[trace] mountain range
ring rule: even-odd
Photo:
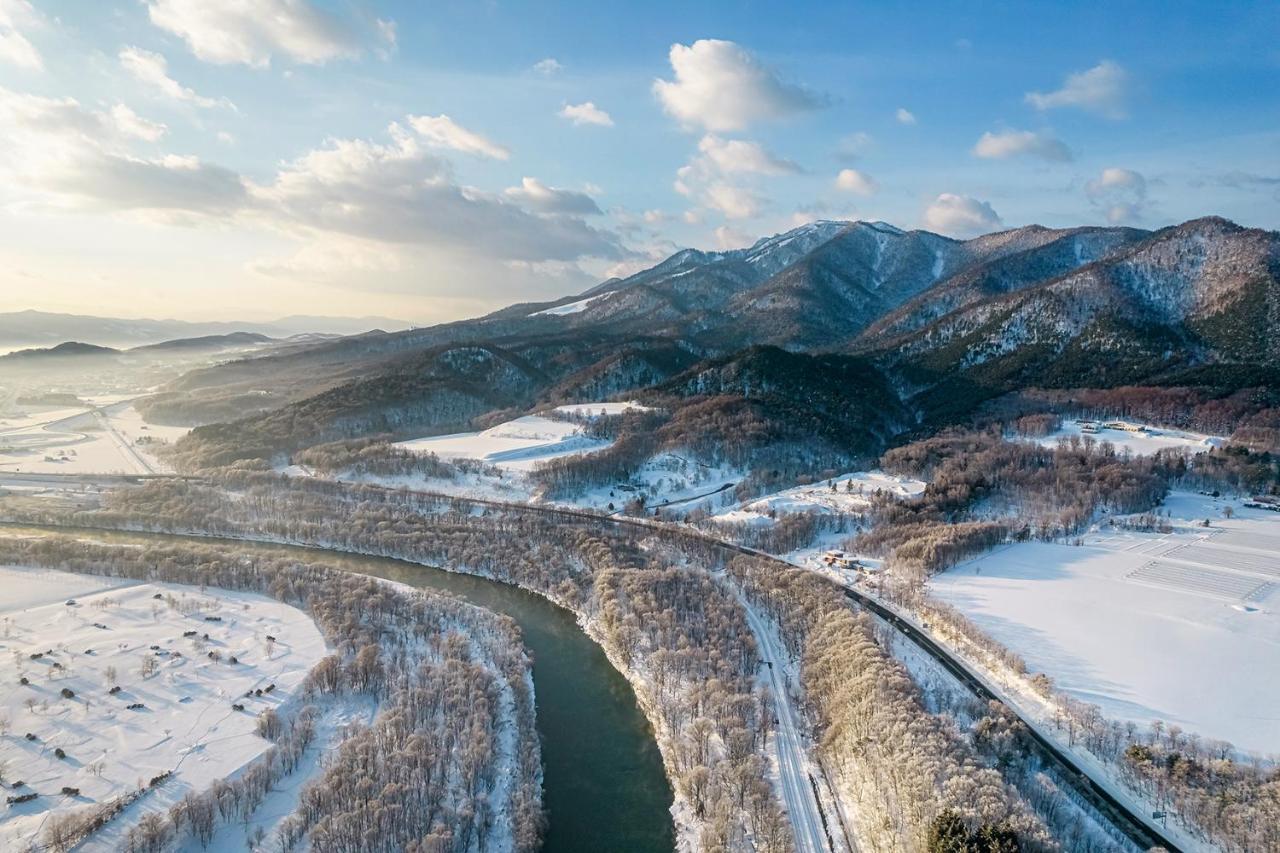
[[[325,440],[369,430],[448,429],[462,427],[487,411],[624,394],[757,398],[783,387],[795,403],[821,398],[820,382],[848,383],[851,365],[897,395],[891,409],[896,427],[961,420],[985,400],[1019,389],[1186,384],[1229,391],[1243,386],[1280,386],[1280,235],[1209,217],[1154,231],[1117,227],[1048,228],[1031,226],[963,240],[877,222],[816,222],[730,252],[683,250],[649,269],[554,302],[515,305],[477,319],[400,332],[359,335],[235,361],[188,374],[159,397],[169,416],[204,422],[209,411],[258,411],[275,426],[259,445],[288,450],[299,441]],[[674,381],[715,364],[714,385]],[[831,420],[841,416],[828,400],[813,406]],[[877,422],[863,437],[885,435],[889,424]],[[762,348],[774,348],[795,357],[761,357]],[[818,435],[843,436],[849,433],[815,425]],[[830,355],[855,360],[836,366]]]

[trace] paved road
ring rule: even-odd
[[[778,759],[781,792],[793,830],[798,853],[825,853],[833,848],[826,835],[823,816],[807,769],[805,743],[795,719],[787,677],[782,666],[787,654],[785,650],[777,648],[770,631],[753,608],[743,601],[749,624],[757,639],[761,656],[767,663],[766,670],[776,702],[777,726],[774,743]]]
[[[92,411],[95,419],[100,427],[106,431],[125,457],[132,462],[138,474],[147,475],[152,475],[156,473],[154,468],[136,449],[130,442],[126,436],[122,434],[105,414],[103,408],[97,408]]]

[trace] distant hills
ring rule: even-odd
[[[295,315],[271,321],[192,322],[168,319],[125,319],[27,310],[0,314],[0,352],[33,347],[47,347],[66,342],[85,342],[93,345],[123,349],[181,339],[189,339],[240,333],[251,333],[279,339],[309,333],[348,335],[374,330],[399,331],[409,328],[407,323],[389,318],[372,316],[352,318]]]
[[[1263,387],[1258,406],[1280,394],[1280,235],[1208,216],[1156,231],[1115,227],[1048,228],[1031,225],[963,241],[879,222],[816,222],[729,252],[682,251],[649,269],[553,302],[515,305],[480,318],[407,331],[346,337],[239,359],[188,373],[155,398],[154,414],[189,424],[242,418],[234,428],[199,431],[188,444],[205,460],[276,458],[311,443],[363,434],[460,429],[497,410],[627,395],[662,399],[677,425],[695,423],[798,442],[805,433],[839,453],[871,452],[905,430],[962,422],[988,400],[1022,390],[1132,386],[1193,387],[1210,396]]]

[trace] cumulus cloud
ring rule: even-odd
[[[164,133],[164,126],[147,121],[122,104],[107,111],[88,109],[72,98],[47,98],[0,89],[0,144],[7,153],[1,174],[32,203],[53,207],[126,211],[147,211],[201,215],[220,215],[240,208],[247,200],[246,184],[232,171],[183,156],[140,157],[129,151],[131,141],[156,141]]]
[[[773,155],[756,142],[744,140],[726,139],[708,133],[699,142],[698,149],[709,168],[723,174],[743,173],[765,175],[795,174],[801,171],[796,163]]]
[[[387,143],[360,139],[336,139],[287,163],[269,185],[255,188],[255,195],[273,218],[304,229],[384,242],[479,256],[499,261],[573,261],[583,257],[618,258],[624,253],[615,236],[587,225],[582,219],[571,216],[540,216],[505,198],[454,183],[447,163],[426,151],[409,131],[392,123]]]
[[[708,133],[700,139],[696,156],[678,170],[674,184],[676,191],[708,209],[717,211],[732,220],[755,217],[764,207],[765,199],[752,187],[739,185],[738,180],[794,174],[802,170],[794,162],[775,156],[758,143],[747,140],[727,139]]]
[[[562,70],[563,66],[559,61],[554,58],[549,57],[539,61],[532,66],[533,71],[548,77]]]
[[[899,107],[895,113],[895,118],[900,124],[907,125],[917,125],[917,117],[907,109]]]
[[[863,196],[869,196],[875,194],[879,188],[877,182],[869,176],[858,170],[850,168],[840,170],[835,180],[835,187],[840,190]]]
[[[727,219],[748,219],[757,216],[763,209],[765,200],[753,190],[724,183],[714,183],[701,190],[701,201],[706,207],[721,212]]]
[[[973,148],[973,154],[978,157],[988,159],[1007,159],[1023,156],[1034,156],[1048,161],[1065,162],[1072,160],[1071,151],[1063,142],[1044,132],[1008,130],[997,133],[987,132],[983,134]]]
[[[268,67],[273,57],[279,54],[303,64],[322,64],[331,60],[357,56],[361,51],[361,39],[355,29],[306,0],[155,0],[146,0],[150,19],[154,25],[183,39],[198,58],[216,64],[242,64],[257,68]],[[379,27],[385,40],[387,28]]]
[[[532,209],[543,213],[585,215],[600,215],[602,212],[593,198],[586,193],[570,190],[550,187],[531,177],[523,177],[521,186],[508,188],[503,192],[507,198],[519,202]]]
[[[653,90],[667,113],[687,127],[719,132],[742,130],[756,121],[782,118],[818,108],[823,104],[823,99],[806,89],[783,81],[775,72],[734,42],[704,38],[689,45],[675,44],[670,48],[669,57],[675,80],[655,80]]]
[[[509,149],[492,141],[485,136],[462,127],[455,122],[447,115],[443,114],[437,116],[409,116],[408,123],[431,147],[454,150],[464,153],[506,161],[510,156]]]
[[[41,18],[28,0],[0,0],[0,61],[28,70],[38,71],[44,68],[42,55],[22,31],[39,26]]]
[[[167,131],[167,127],[162,123],[153,122],[143,118],[135,113],[132,109],[123,104],[116,104],[111,111],[112,119],[121,132],[129,136],[149,142],[158,141]]]
[[[1025,100],[1040,111],[1061,107],[1073,107],[1097,113],[1112,118],[1123,118],[1126,113],[1126,103],[1129,87],[1129,74],[1123,67],[1111,60],[1103,60],[1090,69],[1069,74],[1060,88],[1047,93],[1027,92]]]
[[[714,233],[716,244],[716,248],[723,251],[751,245],[753,241],[752,237],[746,233],[726,225],[715,228]]]
[[[225,98],[215,99],[202,96],[191,89],[183,86],[168,75],[167,60],[161,54],[130,46],[122,49],[118,56],[122,67],[137,79],[152,87],[166,97],[204,108],[209,108],[221,105],[233,109],[235,105]]]
[[[1092,203],[1103,211],[1108,222],[1113,224],[1140,221],[1147,198],[1147,181],[1143,175],[1133,170],[1116,167],[1107,167],[1097,177],[1086,184],[1086,194]]]
[[[966,196],[949,193],[942,193],[925,210],[923,220],[925,227],[931,230],[957,237],[971,237],[990,232],[1003,226],[1001,219],[989,203]]]
[[[612,127],[614,123],[610,115],[605,111],[599,108],[591,100],[577,105],[566,105],[559,111],[559,115],[570,120],[576,125],[592,125],[608,127]]]

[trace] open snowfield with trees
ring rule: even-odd
[[[829,514],[859,514],[869,507],[874,496],[913,497],[923,492],[926,484],[918,479],[890,474],[880,471],[863,471],[845,474],[815,483],[787,489],[737,505],[716,515],[716,521],[756,524],[771,524],[780,514],[810,512]]]
[[[1243,751],[1280,753],[1280,719],[1271,710],[1280,707],[1280,683],[1263,675],[1280,668],[1280,518],[1274,512],[1245,508],[1240,501],[1181,492],[1172,494],[1155,516],[1126,516],[1093,528],[1078,545],[1042,542],[1013,543],[947,570],[929,582],[934,595],[956,607],[1002,644],[1018,650],[1031,670],[1047,673],[1060,688],[1077,699],[1098,705],[1106,716],[1143,725],[1159,720],[1206,738],[1228,740]]]
[[[189,791],[202,791],[216,780],[232,777],[272,745],[259,732],[259,714],[287,705],[311,668],[326,654],[326,644],[312,619],[294,607],[250,593],[66,573],[42,568],[0,567],[0,684],[0,770],[9,804],[0,816],[0,849],[18,849],[40,838],[58,814],[101,805],[151,787],[152,780],[167,777],[141,799],[145,811],[169,807]],[[105,850],[120,842],[124,819],[94,841]]]
[[[1064,420],[1058,428],[1047,435],[1037,436],[1033,439],[1043,445],[1052,447],[1064,440],[1092,438],[1096,442],[1110,442],[1120,451],[1127,451],[1135,455],[1150,455],[1166,449],[1176,449],[1194,453],[1201,453],[1225,443],[1225,438],[1134,422],[1115,421],[1106,423],[1124,423],[1128,428],[1107,427],[1102,422],[1092,422],[1098,425],[1092,430],[1086,429],[1080,420]]]

